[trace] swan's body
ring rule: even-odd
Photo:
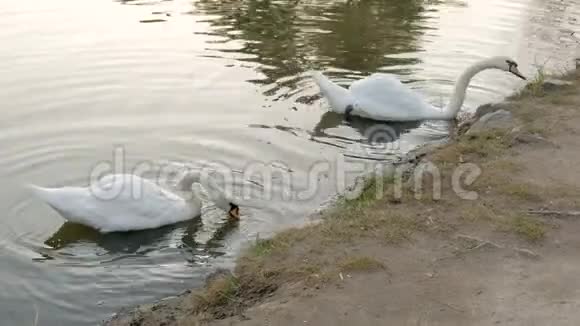
[[[103,177],[98,184],[91,187],[79,187],[45,188],[34,186],[30,186],[34,193],[61,214],[68,221],[85,225],[96,229],[104,233],[118,231],[127,231],[154,228],[187,220],[200,216],[202,204],[199,198],[197,188],[192,192],[192,186],[196,179],[190,179],[185,182],[180,183],[180,190],[183,194],[175,193],[164,189],[152,182],[134,175],[124,174],[117,174]]]
[[[375,74],[355,82],[347,89],[336,84],[319,72],[315,72],[313,76],[322,93],[328,100],[332,111],[342,114],[350,114],[377,120],[394,121],[445,120],[454,119],[463,103],[469,82],[479,72],[488,69],[499,69],[511,72],[521,78],[525,79],[517,69],[517,64],[511,59],[507,57],[495,57],[479,62],[468,68],[459,78],[456,84],[454,93],[447,107],[442,109],[434,107],[419,95],[400,82],[396,77],[386,74]]]

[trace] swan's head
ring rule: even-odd
[[[228,217],[235,220],[239,220],[240,218],[240,209],[238,205],[234,203],[229,200],[224,196],[215,197],[215,195],[212,199],[214,202],[215,206],[227,212],[228,213]]]
[[[191,189],[191,183],[195,184],[199,183],[205,189],[208,196],[215,206],[227,212],[229,217],[236,220],[240,219],[240,209],[238,205],[232,202],[230,198],[218,184],[209,175],[196,171],[188,171],[179,183],[179,187],[183,190]]]
[[[514,60],[509,57],[505,57],[501,56],[503,57],[495,57],[491,59],[491,63],[495,68],[509,72],[520,78],[526,81],[526,77],[522,75],[518,68],[518,64]]]

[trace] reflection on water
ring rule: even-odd
[[[5,0],[0,11],[0,38],[4,43],[0,56],[0,172],[0,206],[4,213],[0,220],[0,314],[7,325],[30,324],[31,307],[38,305],[39,325],[93,325],[117,309],[153,300],[200,283],[205,274],[217,266],[230,267],[238,251],[247,243],[283,228],[303,224],[311,213],[341,189],[330,172],[317,178],[318,191],[306,201],[283,200],[284,189],[275,184],[273,198],[246,210],[240,223],[225,222],[220,211],[206,206],[201,219],[153,230],[102,235],[78,225],[63,223],[63,219],[21,188],[25,183],[53,186],[86,184],[89,173],[99,162],[110,161],[113,148],[124,148],[124,172],[144,162],[154,165],[205,162],[223,165],[238,174],[251,164],[260,162],[263,169],[291,174],[293,190],[307,188],[310,169],[319,161],[373,164],[400,159],[401,155],[420,144],[445,139],[453,126],[445,122],[407,123],[382,123],[330,114],[308,72],[319,69],[343,86],[374,72],[392,73],[438,107],[446,103],[457,76],[474,61],[493,55],[508,55],[518,59],[524,73],[533,74],[535,64],[546,62],[551,70],[560,70],[578,50],[579,0],[455,0],[433,1],[364,0],[358,1],[311,0],[124,0],[81,2],[72,0],[32,1]],[[468,92],[464,110],[469,112],[482,103],[499,100],[522,85],[501,73],[487,72],[475,78]],[[267,188],[262,179],[251,180],[258,192]]]
[[[230,56],[242,61],[261,64],[255,69],[264,75],[261,79],[248,80],[254,83],[267,85],[264,95],[277,95],[274,100],[290,97],[296,94],[295,90],[303,78],[301,73],[307,70],[328,67],[341,69],[335,72],[344,77],[351,77],[381,70],[401,74],[410,74],[412,66],[420,62],[416,57],[406,57],[397,55],[419,51],[417,40],[428,27],[421,23],[426,19],[424,2],[419,0],[405,1],[388,1],[372,0],[349,3],[338,1],[244,1],[228,0],[224,1],[202,0],[196,3],[196,8],[204,15],[218,16],[208,20],[213,29],[202,33],[220,37],[211,43],[211,49],[221,52],[223,56]]]
[[[422,122],[417,121],[401,122],[382,122],[361,118],[357,116],[352,116],[345,120],[345,116],[331,111],[323,113],[319,122],[315,127],[312,134],[314,137],[339,138],[339,136],[335,136],[325,133],[327,129],[335,128],[344,125],[356,130],[361,135],[367,136],[359,140],[347,138],[341,138],[348,143],[361,142],[374,142],[381,143],[394,142],[400,139],[401,135],[422,125]],[[380,135],[376,135],[372,133],[373,129],[375,129],[386,132]],[[383,138],[372,136],[384,136]]]
[[[400,140],[403,135],[423,125],[423,123],[418,121],[400,122],[382,122],[361,118],[356,116],[352,116],[345,120],[345,116],[334,112],[324,112],[319,122],[314,128],[311,134],[313,141],[324,144],[337,147],[346,150],[354,144],[362,146],[364,150],[362,153],[356,153],[351,150],[344,154],[347,157],[371,160],[390,161],[398,161],[401,157],[402,152],[400,146]],[[358,132],[360,136],[356,137],[333,134],[331,130],[342,127],[346,127]],[[427,140],[432,141],[446,137],[447,133],[443,130],[439,130],[438,135],[434,135]]]
[[[213,257],[221,256],[224,252],[211,250],[222,246],[220,242],[224,240],[238,225],[238,221],[229,219],[221,223],[219,227],[214,231],[210,239],[202,243],[196,240],[196,234],[202,229],[203,223],[202,218],[196,218],[190,221],[184,222],[155,229],[129,232],[118,232],[103,234],[89,227],[69,222],[64,223],[53,235],[43,243],[56,251],[85,242],[94,243],[105,250],[107,255],[128,254],[146,255],[150,250],[155,250],[164,245],[165,239],[172,233],[179,231],[182,233],[181,238],[181,247],[199,250],[203,250]],[[127,258],[122,256],[115,259]],[[48,255],[47,251],[43,251],[45,255]]]

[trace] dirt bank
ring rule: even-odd
[[[465,124],[454,141],[432,152],[423,151],[412,164],[407,165],[402,180],[397,173],[370,181],[357,200],[344,200],[326,213],[322,223],[284,232],[271,239],[258,241],[239,261],[234,273],[223,272],[210,279],[206,288],[120,314],[107,325],[449,325],[577,325],[580,321],[580,262],[577,258],[580,242],[580,151],[580,78],[577,73],[566,77],[570,85],[543,84],[543,80],[535,80],[525,90],[500,104],[481,107],[477,121]]]

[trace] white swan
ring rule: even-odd
[[[355,81],[348,90],[332,82],[320,72],[314,72],[313,77],[322,93],[328,100],[332,111],[342,114],[350,115],[350,114],[381,121],[408,121],[431,120],[450,120],[455,118],[463,103],[468,85],[473,76],[486,69],[497,69],[507,71],[521,78],[526,79],[519,71],[517,63],[512,59],[508,57],[499,56],[480,61],[467,69],[459,78],[456,83],[454,92],[449,103],[445,109],[437,108],[428,103],[420,96],[403,84],[394,76],[386,74],[374,74],[361,80]]]
[[[116,174],[105,176],[99,180],[98,184],[85,187],[44,188],[32,185],[28,186],[35,194],[58,212],[68,221],[88,226],[98,230],[103,233],[149,229],[188,220],[201,215],[202,203],[200,199],[199,176],[194,174],[185,176],[178,184],[176,193],[169,191],[146,179],[131,174]],[[239,207],[231,202],[226,203],[227,198],[216,189],[207,190],[210,199],[217,199],[216,206],[225,209],[232,218],[239,218]]]

